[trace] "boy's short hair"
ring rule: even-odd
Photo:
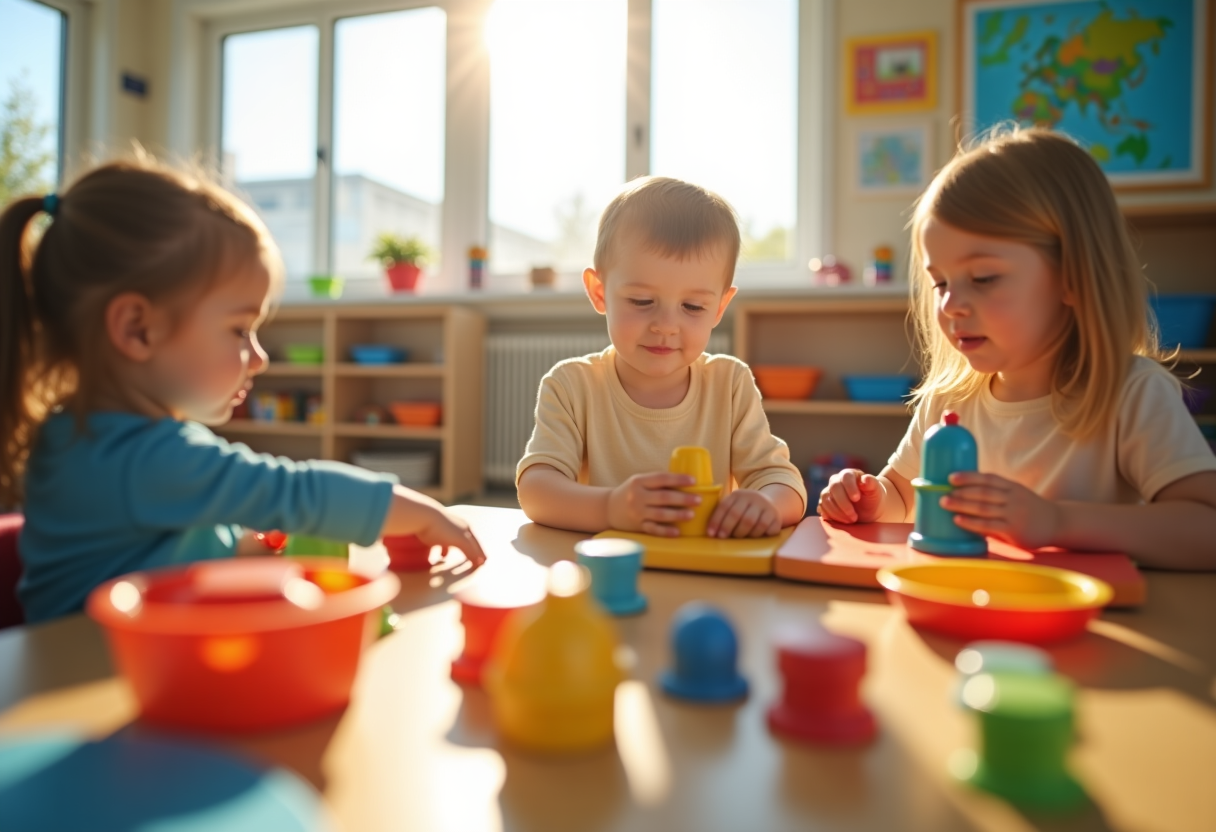
[[[638,234],[642,244],[659,255],[681,259],[703,255],[722,245],[727,255],[726,286],[731,284],[740,248],[740,235],[736,213],[724,198],[702,187],[668,177],[644,177],[631,181],[605,208],[600,220],[594,256],[594,266],[603,281],[623,236],[630,232]]]

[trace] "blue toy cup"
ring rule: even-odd
[[[660,674],[660,683],[666,693],[679,698],[706,703],[727,702],[745,697],[748,692],[748,681],[737,672],[738,645],[734,628],[721,612],[705,604],[695,602],[683,606],[676,614],[673,620],[671,636],[674,666]]]
[[[940,556],[957,557],[984,557],[987,553],[986,537],[959,527],[954,521],[955,514],[940,505],[941,499],[954,490],[948,479],[954,472],[975,471],[978,467],[978,447],[972,434],[960,425],[957,413],[946,412],[940,423],[928,428],[922,445],[921,476],[911,481],[915,491],[915,527],[908,539],[908,545],[915,550]]]
[[[640,613],[647,608],[647,599],[637,591],[638,576],[642,567],[643,545],[631,540],[614,538],[600,538],[578,542],[574,547],[578,562],[590,571],[592,578],[591,593],[609,613],[615,616],[622,616]]]

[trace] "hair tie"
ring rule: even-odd
[[[51,193],[44,196],[42,203],[42,207],[45,212],[54,218],[57,213],[60,202],[59,194]]]

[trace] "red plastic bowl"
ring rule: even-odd
[[[86,611],[105,628],[117,667],[132,687],[146,722],[160,726],[203,731],[258,731],[302,723],[342,709],[348,702],[362,649],[377,637],[380,609],[398,593],[399,580],[389,572],[372,579],[351,573],[341,559],[305,558],[241,558],[129,574],[102,584],[89,595]]]
[[[898,565],[879,570],[877,577],[892,603],[903,608],[910,624],[967,640],[1000,639],[1040,644],[1064,640],[1082,634],[1088,623],[1113,597],[1111,586],[1097,579],[1064,569],[999,561],[975,561]]]

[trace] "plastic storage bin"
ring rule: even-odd
[[[1216,294],[1179,294],[1150,297],[1150,304],[1158,321],[1161,345],[1168,350],[1177,346],[1183,349],[1197,349],[1205,346],[1216,304]]]
[[[851,400],[862,402],[901,402],[909,395],[916,381],[915,376],[905,375],[853,375],[843,377],[842,381]]]

